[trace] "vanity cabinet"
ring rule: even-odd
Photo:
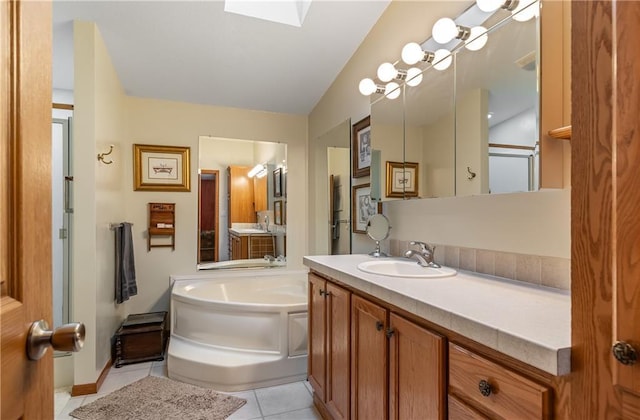
[[[352,303],[352,419],[414,419],[418,418],[445,419],[445,338],[431,332],[369,300],[353,295]]]
[[[547,387],[538,384],[524,377],[515,371],[505,368],[470,351],[453,343],[449,343],[449,394],[450,418],[482,418],[478,411],[484,412],[491,418],[546,419],[550,417],[550,400],[551,392]]]
[[[321,400],[333,419],[348,419],[350,414],[350,400],[349,396],[350,376],[350,354],[349,350],[350,336],[350,307],[351,294],[344,289],[327,281],[321,277],[309,274],[309,338],[310,348],[308,354],[308,379],[315,392],[315,396]]]
[[[388,344],[386,335],[388,328],[387,311],[379,305],[357,296],[352,296],[352,330],[351,351],[353,356],[351,393],[352,397],[352,419],[384,419],[388,410],[388,392],[387,388],[388,366]]]
[[[229,235],[229,245],[231,260],[247,259],[249,255],[249,245],[248,236],[237,235],[230,232]]]
[[[275,239],[273,235],[269,234],[239,234],[229,231],[229,252],[232,260],[247,259],[264,258],[265,255],[271,255],[275,256]]]
[[[323,414],[334,419],[405,419],[418,418],[443,419],[445,414],[445,338],[427,330],[375,303],[357,295],[317,275],[309,273],[309,326],[308,379],[314,390],[314,400]]]
[[[521,363],[513,363],[500,353],[492,351],[465,337],[427,321],[378,297],[370,296],[356,287],[332,278],[321,272],[314,271],[309,274],[309,379],[314,391],[314,402],[324,419],[491,419],[495,418],[516,419],[548,419],[554,417],[565,418],[561,409],[553,406],[553,394],[560,401],[561,379],[542,376]]]

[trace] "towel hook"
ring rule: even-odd
[[[467,171],[469,175],[467,176],[468,180],[471,180],[475,178],[476,177],[476,173],[471,171],[469,166],[467,166]]]
[[[108,165],[113,163],[113,160],[106,161],[104,158],[106,156],[110,155],[113,151],[114,145],[110,145],[110,149],[109,151],[105,153],[101,153],[97,155],[97,159],[98,161],[102,161],[103,163]]]

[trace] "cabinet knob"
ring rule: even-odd
[[[637,353],[634,347],[627,343],[623,341],[618,341],[613,345],[612,350],[613,354],[617,361],[625,365],[633,365],[637,360]]]
[[[388,328],[390,329],[387,329],[386,333],[386,337],[389,339],[393,336],[394,332],[395,332],[393,328]]]
[[[482,395],[486,397],[488,397],[492,392],[492,388],[488,381],[482,379],[479,383],[479,389]]]
[[[381,321],[377,321],[376,323],[376,327],[377,331],[381,331],[383,329],[384,325],[385,324]]]
[[[326,292],[322,289],[319,290],[319,295],[321,296],[325,296]]]

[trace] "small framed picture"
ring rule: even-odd
[[[139,191],[190,191],[190,147],[162,146],[135,144],[133,146],[134,160],[134,190]]]
[[[386,161],[386,197],[418,197],[418,163],[410,162],[396,162]]]
[[[354,124],[352,128],[352,174],[353,178],[357,178],[369,176],[370,172],[371,158],[371,151],[370,120],[370,116],[367,117]]]
[[[283,201],[281,200],[277,200],[279,201],[274,201],[274,224],[279,225],[283,225]]]
[[[273,171],[274,193],[274,197],[282,197],[282,168],[277,168]]]
[[[370,194],[371,192],[370,183],[354,186],[352,188],[352,207],[351,211],[352,227],[352,232],[357,233],[366,233],[366,229],[369,218],[378,212],[378,206],[375,201],[371,199]]]

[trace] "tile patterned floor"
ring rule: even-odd
[[[318,420],[322,418],[313,406],[310,386],[307,381],[293,383],[271,387],[232,393],[230,394],[246,399],[247,403],[240,409],[230,416],[228,420]],[[69,390],[56,390],[55,399],[55,420],[61,420],[74,419],[68,414],[76,408],[89,403],[117,389],[150,375],[155,376],[166,377],[166,362],[149,362],[124,366],[118,369],[112,368],[106,378],[98,394],[75,397],[70,397]]]

